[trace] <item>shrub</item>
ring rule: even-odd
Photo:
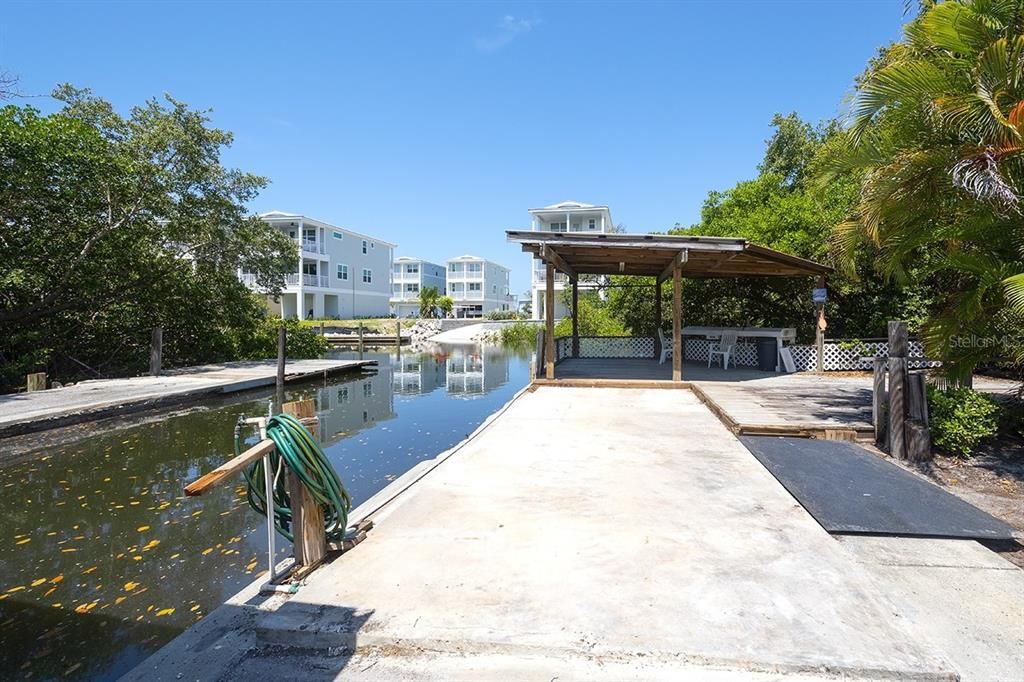
[[[294,319],[284,320],[268,317],[261,321],[258,327],[252,331],[246,330],[236,336],[234,359],[245,360],[261,360],[277,357],[278,330],[283,322],[287,330],[287,344],[286,351],[288,359],[303,359],[320,357],[327,350],[327,341],[319,335],[319,330]]]
[[[958,388],[941,390],[929,386],[928,397],[930,412],[929,419],[934,447],[944,452],[966,458],[971,456],[978,446],[987,439],[995,435],[998,429],[1001,407],[992,397],[979,393],[967,388]]]
[[[536,333],[541,330],[542,326],[534,323],[520,321],[507,325],[503,326],[499,333],[499,338],[502,346],[513,348],[532,348],[536,341]]]
[[[593,297],[587,297],[579,298],[579,336],[625,336],[629,335],[627,328],[619,321],[612,316],[607,305]],[[555,331],[555,337],[568,336],[572,335],[572,317],[565,317],[556,324]]]
[[[487,320],[515,320],[520,318],[516,311],[506,310],[492,310],[487,313]]]

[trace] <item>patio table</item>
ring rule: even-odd
[[[720,339],[724,331],[735,331],[738,338],[762,338],[767,337],[776,339],[777,350],[776,355],[776,372],[780,371],[780,357],[784,342],[794,343],[796,339],[796,328],[727,327],[692,326],[682,327],[681,334],[685,336],[701,336],[708,339]]]

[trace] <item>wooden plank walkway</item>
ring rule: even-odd
[[[204,395],[229,393],[274,385],[276,381],[276,360],[224,363],[169,370],[157,377],[147,376],[83,381],[68,387],[35,392],[0,395],[0,438],[25,433],[33,432],[127,412],[181,402]],[[377,364],[372,360],[314,360],[290,360],[286,366],[286,381],[294,381]]]

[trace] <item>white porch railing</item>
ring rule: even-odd
[[[325,254],[326,250],[324,245],[315,240],[304,239],[297,240],[302,251],[315,254]]]
[[[325,288],[329,286],[329,276],[325,275],[305,274],[302,274],[302,283],[304,286],[323,287]],[[299,283],[299,275],[296,273],[286,275],[285,282],[287,286],[297,286]]]

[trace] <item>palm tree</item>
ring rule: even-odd
[[[438,308],[445,317],[449,316],[452,312],[454,308],[454,301],[451,297],[446,295],[438,298],[437,303]]]
[[[436,316],[436,312],[440,296],[438,289],[435,287],[426,287],[420,290],[419,300],[420,308],[419,314],[421,318],[431,318]]]
[[[847,149],[824,170],[824,180],[849,170],[861,174],[861,194],[853,216],[835,229],[834,238],[849,264],[855,251],[866,245],[876,251],[881,272],[900,282],[924,278],[950,292],[943,309],[936,312],[923,331],[928,350],[942,358],[949,374],[965,378],[977,363],[1001,356],[1024,362],[1024,341],[1017,335],[1024,324],[1024,220],[1021,197],[1024,170],[1024,0],[949,0],[940,3],[922,2],[922,12],[906,27],[904,40],[889,47],[860,80],[852,107]],[[975,343],[966,339],[993,339],[997,343]]]

